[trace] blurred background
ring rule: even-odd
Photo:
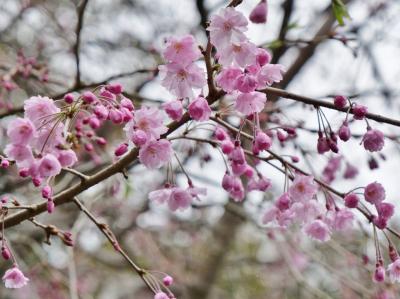
[[[147,193],[162,185],[165,179],[165,171],[150,171],[139,165],[132,165],[127,180],[117,175],[83,193],[80,198],[95,215],[111,226],[122,246],[137,263],[147,269],[166,272],[175,278],[174,291],[178,298],[205,299],[344,298],[399,298],[399,287],[390,284],[374,285],[371,279],[375,265],[372,232],[365,219],[359,217],[354,230],[323,244],[312,242],[295,228],[286,232],[263,227],[260,220],[262,213],[283,190],[283,175],[269,166],[260,167],[263,174],[272,180],[273,186],[267,193],[251,192],[242,204],[233,203],[219,186],[224,170],[220,155],[208,145],[197,145],[187,141],[177,144],[176,150],[196,185],[208,187],[208,195],[186,211],[172,213],[164,206],[147,201]],[[26,98],[38,94],[56,98],[73,88],[76,74],[77,53],[81,70],[81,86],[91,88],[105,81],[122,82],[126,94],[138,105],[157,105],[173,98],[160,84],[156,67],[163,62],[160,53],[164,40],[171,35],[193,34],[202,46],[206,43],[205,25],[210,16],[229,1],[211,0],[91,0],[82,2],[75,0],[0,0],[0,81],[6,79],[22,52],[25,57],[35,57],[38,62],[30,77],[15,79],[19,87],[9,92],[0,88],[1,112],[5,106],[20,107]],[[268,23],[260,25],[249,24],[249,36],[255,44],[269,48],[273,55],[273,62],[283,64],[287,71],[279,87],[299,94],[330,101],[335,94],[347,95],[368,106],[371,112],[399,118],[400,42],[400,2],[395,0],[346,0],[351,19],[343,27],[339,27],[333,15],[330,0],[269,0]],[[75,246],[67,248],[58,238],[51,238],[51,246],[45,243],[46,237],[43,231],[28,221],[10,229],[6,233],[24,271],[31,280],[29,286],[13,292],[0,286],[0,298],[59,299],[104,299],[153,298],[142,282],[89,220],[71,204],[57,208],[53,215],[42,215],[36,219],[43,223],[56,225],[59,229],[72,232]],[[388,201],[396,204],[400,191],[397,174],[400,166],[398,128],[370,123],[390,137],[382,154],[366,154],[357,138],[341,146],[341,165],[332,181],[333,186],[342,192],[378,180],[386,189]],[[300,167],[321,178],[331,155],[320,156],[316,152],[318,122],[315,111],[289,100],[270,97],[266,117],[273,127],[276,119],[284,119],[285,124],[303,127],[294,141],[284,145],[274,144],[274,150],[287,155],[302,153]],[[123,141],[124,134],[120,128],[109,126],[98,134],[107,137],[110,146],[89,155],[82,152],[79,170],[85,173],[93,173],[113,161],[114,146]],[[0,195],[13,195],[23,204],[41,201],[39,193],[28,181],[17,179],[16,173],[0,171]],[[76,177],[64,173],[57,181],[57,190],[62,190],[77,181]],[[343,121],[343,114],[324,110],[332,126],[337,129]],[[348,181],[342,176],[349,164],[358,168],[358,176]],[[244,0],[238,10],[248,15],[258,0]],[[0,121],[0,148],[4,148],[4,136],[10,116]],[[353,124],[352,131],[356,134],[365,132],[365,124]],[[76,46],[78,18],[80,21],[80,46]],[[2,274],[10,266],[4,262],[0,264]],[[398,216],[390,225],[400,227]],[[186,182],[178,171],[176,181]]]

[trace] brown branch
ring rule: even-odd
[[[75,56],[76,64],[76,71],[75,86],[77,87],[81,85],[80,61],[80,52],[81,36],[81,32],[83,27],[83,23],[85,10],[89,1],[90,0],[83,0],[81,4],[79,6],[77,10],[78,20],[76,28],[76,41],[73,48],[73,52]]]
[[[87,215],[88,218],[92,221],[108,240],[114,248],[129,264],[140,277],[150,290],[153,290],[153,287],[145,277],[147,272],[136,264],[120,246],[114,234],[110,229],[108,225],[99,221],[83,204],[78,198],[74,197],[73,201],[82,212]]]
[[[307,97],[296,94],[280,89],[272,87],[268,87],[264,89],[263,88],[262,92],[289,99],[293,100],[317,107],[323,107],[343,112],[347,112],[347,108],[338,108],[332,103],[327,102]],[[366,118],[382,123],[385,123],[400,127],[400,120],[394,119],[377,114],[371,113],[367,113]],[[348,113],[353,114],[352,109]]]

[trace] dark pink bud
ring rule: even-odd
[[[104,120],[108,118],[109,112],[109,111],[105,106],[101,105],[97,105],[94,110],[94,113],[99,119]]]
[[[99,137],[96,139],[96,143],[101,146],[103,146],[107,144],[107,142],[103,137]]]
[[[24,168],[19,171],[19,175],[23,178],[25,178],[29,176],[29,169],[25,168]]]
[[[291,156],[291,159],[293,163],[298,163],[300,160],[301,159],[297,156]]]
[[[49,214],[53,213],[55,208],[55,205],[53,200],[49,199],[48,198],[47,205],[47,210]]]
[[[272,142],[271,138],[266,134],[260,131],[258,131],[255,138],[255,144],[257,148],[261,151],[270,149]]]
[[[64,95],[64,101],[68,104],[69,104],[73,103],[74,99],[74,97],[72,93],[68,93]]]
[[[246,169],[244,173],[245,176],[249,178],[253,177],[254,173],[254,171],[252,167],[248,165],[246,165]]]
[[[163,279],[163,284],[168,287],[169,286],[171,286],[172,285],[174,280],[173,279],[171,276],[165,276]]]
[[[91,116],[88,123],[89,125],[92,129],[96,129],[100,127],[100,120],[96,117],[93,116],[92,118]]]
[[[134,110],[134,106],[132,102],[132,101],[127,98],[124,97],[121,101],[121,106],[129,110],[129,111],[133,111]]]
[[[122,123],[123,119],[123,114],[118,110],[114,109],[110,111],[109,116],[110,120],[115,124],[119,124]]]
[[[337,143],[332,140],[329,140],[329,147],[332,152],[337,153],[339,152],[339,147],[338,149]]]
[[[2,159],[0,165],[1,168],[8,168],[10,164],[10,162],[6,159]]]
[[[379,165],[376,159],[372,157],[368,160],[369,169],[370,168],[371,170],[379,168]]]
[[[123,143],[121,144],[116,148],[115,153],[114,151],[115,156],[121,156],[127,152],[128,148],[128,144],[127,143]]]
[[[227,155],[231,154],[234,148],[234,145],[231,140],[225,139],[227,140],[222,141],[221,145],[221,149],[223,153]]]
[[[356,104],[355,104],[352,109],[352,111],[354,115],[354,119],[359,120],[365,119],[364,118],[368,111],[367,107],[362,105]]]
[[[82,98],[85,103],[90,104],[98,100],[97,99],[97,98],[95,94],[89,91],[87,91],[82,94]]]
[[[386,228],[387,226],[387,221],[389,221],[385,218],[378,216],[380,217],[375,217],[373,218],[373,222],[377,228],[381,229],[382,230]]]
[[[144,131],[140,130],[136,130],[133,134],[132,137],[132,141],[135,145],[139,147],[144,145],[147,141],[148,139],[147,135]]]
[[[262,23],[266,23],[267,19],[267,4],[266,0],[261,0],[251,12],[249,18],[251,22],[258,24]]]
[[[68,232],[63,232],[62,235],[62,239],[63,243],[67,246],[71,246],[70,247],[74,246],[74,241],[72,237],[72,233]]]
[[[378,264],[377,263],[373,278],[373,281],[379,283],[379,282],[383,282],[385,279],[385,270],[382,265]]]
[[[279,141],[282,142],[286,141],[287,137],[287,135],[282,132],[283,131],[278,130],[277,135]]]
[[[272,56],[267,50],[262,48],[258,48],[257,51],[256,59],[258,64],[261,66],[263,66],[267,64],[271,61],[272,57]]]
[[[330,149],[328,141],[325,137],[319,137],[318,139],[317,146],[317,150],[319,154],[322,154],[329,151]]]
[[[217,140],[221,141],[225,140],[228,136],[228,135],[224,129],[220,127],[218,127],[216,128],[214,133]]]
[[[246,163],[241,163],[243,164],[233,162],[231,165],[233,174],[237,176],[240,176],[246,171],[247,165]]]
[[[349,140],[351,136],[351,133],[347,123],[348,122],[344,122],[340,128],[338,132],[339,137],[342,141],[346,141],[345,142]]]
[[[94,148],[92,144],[90,143],[86,143],[84,146],[85,150],[89,152],[93,151]]]
[[[352,193],[349,193],[351,194],[347,194],[344,198],[345,204],[346,207],[351,208],[356,208],[358,206],[359,198],[356,194]]]
[[[230,155],[229,156],[232,161],[238,164],[244,164],[245,162],[245,155],[243,149],[240,145],[235,146]]]
[[[113,83],[115,84],[110,84],[105,87],[106,89],[107,90],[112,93],[118,95],[122,93],[123,89],[122,85],[119,83]]]
[[[52,188],[48,185],[47,185],[42,188],[42,197],[46,199],[51,199],[53,193]]]
[[[35,187],[39,187],[41,184],[42,183],[42,179],[40,178],[39,178],[35,177],[37,178],[32,178],[32,182]]]
[[[283,130],[285,131],[290,135],[296,135],[296,129],[292,127],[284,127]]]
[[[100,94],[103,98],[107,98],[109,100],[113,100],[115,97],[115,95],[107,90],[105,89],[103,89],[100,93]]]
[[[3,260],[9,260],[11,258],[11,254],[8,248],[7,248],[3,246],[1,249],[1,253],[3,258],[5,259]]]
[[[233,176],[227,173],[225,173],[225,174],[222,181],[222,185],[223,189],[229,192],[233,187],[235,183],[235,180]]]
[[[334,103],[335,107],[342,109],[346,107],[348,103],[348,101],[346,97],[341,95],[339,95],[334,97]]]
[[[122,112],[123,118],[123,122],[128,122],[133,119],[133,115],[131,111],[126,108],[122,107],[120,109],[121,114]]]
[[[290,198],[287,192],[285,192],[279,197],[275,204],[277,208],[281,211],[283,211],[289,209],[290,205]]]

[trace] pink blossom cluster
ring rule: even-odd
[[[313,239],[323,242],[328,241],[331,237],[332,231],[343,231],[351,228],[354,217],[353,213],[349,209],[345,208],[341,209],[327,202],[325,206],[316,200],[316,196],[318,189],[313,177],[297,174],[290,188],[278,198],[273,206],[267,210],[263,216],[262,222],[265,224],[274,223],[280,227],[285,228],[294,223],[298,223],[302,227],[304,232]]]
[[[17,118],[11,121],[7,130],[7,134],[9,142],[4,151],[8,158],[16,163],[21,177],[26,177],[30,176],[36,186],[41,185],[42,181],[55,176],[61,172],[62,167],[71,167],[76,163],[77,157],[75,153],[70,147],[67,141],[65,132],[66,128],[61,110],[55,104],[53,100],[47,97],[36,96],[26,100],[24,106],[24,118]]]
[[[266,95],[258,90],[281,80],[282,80],[283,66],[278,64],[270,64],[271,56],[267,50],[258,47],[247,38],[245,34],[248,25],[247,18],[233,8],[229,7],[222,10],[211,18],[211,22],[209,28],[211,43],[216,47],[218,62],[222,65],[221,70],[216,77],[216,84],[226,92],[235,98],[235,107],[237,111],[245,115],[249,115],[263,111],[266,100]]]
[[[271,185],[271,181],[258,172],[256,168],[249,165],[246,159],[244,150],[241,146],[238,140],[233,141],[228,133],[222,127],[217,127],[214,133],[215,138],[220,142],[221,151],[227,155],[229,163],[228,168],[222,180],[222,186],[224,190],[226,190],[235,201],[240,201],[244,199],[246,191],[248,192],[256,190],[265,192]],[[257,131],[253,144],[253,153],[259,154],[262,151],[268,150],[272,144],[272,140],[268,135],[261,131]],[[246,190],[243,184],[243,181],[247,181],[247,186]]]
[[[207,188],[202,188],[194,187],[190,181],[189,183],[189,187],[186,189],[173,185],[167,184],[161,189],[150,192],[148,196],[151,201],[154,201],[160,204],[166,203],[171,211],[184,210],[190,207],[194,199],[199,199],[200,195],[207,195]]]
[[[371,128],[367,122],[367,131],[362,138],[361,142],[366,150],[370,152],[377,152],[382,150],[384,146],[385,142],[384,143],[385,136],[380,130]],[[334,99],[334,104],[337,108],[344,109],[346,108],[348,103],[352,104],[351,105],[351,109],[347,109],[352,111],[354,120],[364,120],[368,112],[368,108],[363,105],[355,103],[351,103],[346,97],[342,96],[336,96]],[[336,144],[337,142],[336,134],[331,132],[331,136],[322,137],[322,133],[320,131],[320,137],[318,140],[318,152],[323,153],[330,150],[337,152],[332,148],[336,147],[331,145],[332,142]],[[348,114],[347,114],[345,119],[338,131],[337,134],[342,141],[346,142],[352,137],[351,132],[349,127]]]

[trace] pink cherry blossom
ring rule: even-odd
[[[317,219],[310,223],[305,226],[304,230],[307,235],[314,239],[318,241],[325,242],[331,239],[331,233],[329,228],[327,224],[321,220]]]
[[[239,68],[235,67],[227,67],[229,68],[225,68],[216,76],[216,80],[217,85],[223,89],[226,92],[230,93],[236,89],[236,80],[242,73],[242,72]]]
[[[250,21],[257,24],[262,23],[266,23],[267,21],[267,1],[265,0],[261,0],[254,8],[251,12],[249,17]]]
[[[388,267],[389,277],[392,283],[399,282],[400,282],[400,260],[398,257],[394,262],[388,265]]]
[[[314,181],[314,179],[312,176],[308,176],[299,174],[297,174],[293,182],[291,187],[289,189],[289,194],[292,200],[297,201],[307,201],[313,198],[314,196],[317,192],[318,188]]]
[[[266,95],[263,93],[255,91],[256,92],[246,93],[240,93],[235,102],[235,107],[237,110],[245,115],[250,115],[254,113],[258,113],[262,111],[265,105],[266,101]]]
[[[384,200],[385,198],[385,190],[381,184],[377,182],[374,182],[369,184],[365,187],[364,194],[365,200],[371,203],[372,204],[378,204]]]
[[[393,204],[389,203],[381,202],[376,205],[377,211],[380,217],[387,219],[390,219],[394,214],[394,210],[395,208]]]
[[[261,69],[258,74],[258,80],[260,87],[267,85],[271,85],[276,82],[276,83],[280,82],[283,78],[282,74],[283,74],[285,70],[283,66],[279,64],[265,64]]]
[[[55,105],[53,100],[47,97],[35,96],[37,97],[32,97],[25,101],[24,105],[25,117],[29,119],[37,127],[48,120],[50,116],[60,112],[60,109]]]
[[[23,273],[21,271],[16,265],[12,268],[7,270],[2,278],[5,283],[5,287],[8,288],[20,288],[24,286],[28,283],[29,279],[25,277]]]
[[[354,218],[354,215],[350,210],[346,209],[341,209],[341,210],[334,212],[334,216],[333,223],[332,227],[336,230],[341,231],[346,231],[352,227]]]
[[[298,202],[294,201],[291,197],[292,203],[290,209],[293,214],[293,218],[296,220],[300,223],[307,223],[320,216],[323,212],[323,207],[318,201],[314,200],[310,200],[303,202]]]
[[[349,193],[351,194],[347,194],[344,198],[345,204],[346,207],[351,208],[356,208],[358,205],[359,201],[359,197],[354,193]]]
[[[169,162],[173,152],[171,144],[168,140],[163,139],[159,140],[155,140],[153,139],[148,142],[140,148],[139,154],[139,158],[140,162],[150,169],[159,168],[168,162]]]
[[[32,152],[31,148],[29,146],[25,146],[10,144],[9,144],[5,147],[4,152],[7,156],[9,158],[16,161],[18,167],[23,167],[30,163],[33,159],[34,158]]]
[[[255,91],[255,90],[257,86],[257,81],[255,77],[249,73],[244,73],[237,77],[236,82],[236,89],[240,91],[240,92],[247,93]]]
[[[193,98],[193,88],[202,88],[206,83],[205,75],[204,70],[193,63],[187,65],[183,65],[178,63],[168,63],[168,64],[159,66],[160,74],[162,78],[162,85],[166,88],[173,94],[179,98]]]
[[[153,192],[150,192],[148,196],[149,200],[154,201],[155,201],[161,204],[165,202],[168,202],[169,199],[173,190],[174,189],[167,187],[169,188],[164,188],[152,191]]]
[[[254,142],[254,147],[256,147],[256,151],[261,151],[268,150],[271,148],[272,144],[272,140],[268,135],[261,131],[257,131],[256,136]]]
[[[259,66],[261,66],[261,67],[269,63],[270,63],[271,59],[272,59],[272,55],[266,49],[262,48],[257,48],[257,51],[256,60]]]
[[[172,37],[167,40],[166,48],[163,52],[164,58],[172,62],[183,64],[187,64],[192,62],[200,58],[201,54],[199,49],[193,36],[191,35],[187,35],[180,38]]]
[[[363,137],[362,141],[365,149],[371,152],[381,151],[384,145],[384,134],[380,131],[376,129],[369,129],[365,134]]]
[[[238,43],[230,44],[223,48],[218,50],[219,58],[219,62],[225,66],[230,66],[233,62],[233,65],[243,67],[253,64],[256,62],[257,47],[253,43],[246,41]]]
[[[39,167],[38,170],[41,177],[51,177],[56,175],[60,173],[61,171],[61,165],[57,158],[54,155],[50,154],[46,154],[40,161]]]
[[[27,145],[31,141],[35,134],[36,129],[35,128],[33,124],[29,119],[21,118],[16,118],[8,125],[7,134],[12,144],[23,145]]]
[[[187,208],[191,205],[192,200],[192,196],[189,191],[179,187],[174,187],[168,200],[168,207],[169,207],[171,211],[182,210],[183,210]]]
[[[163,116],[161,111],[155,107],[148,107],[144,106],[140,110],[135,111],[135,119],[127,123],[124,129],[126,132],[128,139],[132,140],[134,136],[135,130],[140,130],[146,133],[148,139],[152,138],[159,139],[161,135],[165,133],[168,129],[163,123]]]
[[[291,202],[289,194],[286,192],[285,192],[278,198],[275,204],[277,208],[281,211],[283,211],[289,209],[290,207]]]
[[[211,114],[211,109],[208,104],[207,100],[204,97],[200,96],[193,101],[192,101],[188,107],[188,110],[190,115],[192,119],[199,121],[207,121],[209,118]]]
[[[178,121],[182,118],[183,112],[183,110],[182,101],[178,100],[173,100],[175,101],[170,101],[162,105],[165,111],[172,120]]]
[[[74,165],[78,160],[78,159],[75,152],[74,151],[69,149],[70,150],[63,150],[58,152],[57,158],[59,161],[62,167],[70,167]]]
[[[211,43],[219,50],[224,48],[232,43],[236,44],[247,39],[243,32],[247,31],[247,26],[248,22],[245,16],[241,13],[237,11],[232,7],[226,7],[228,8],[221,9],[218,14],[214,14],[211,18],[210,25],[207,29],[210,33]]]

